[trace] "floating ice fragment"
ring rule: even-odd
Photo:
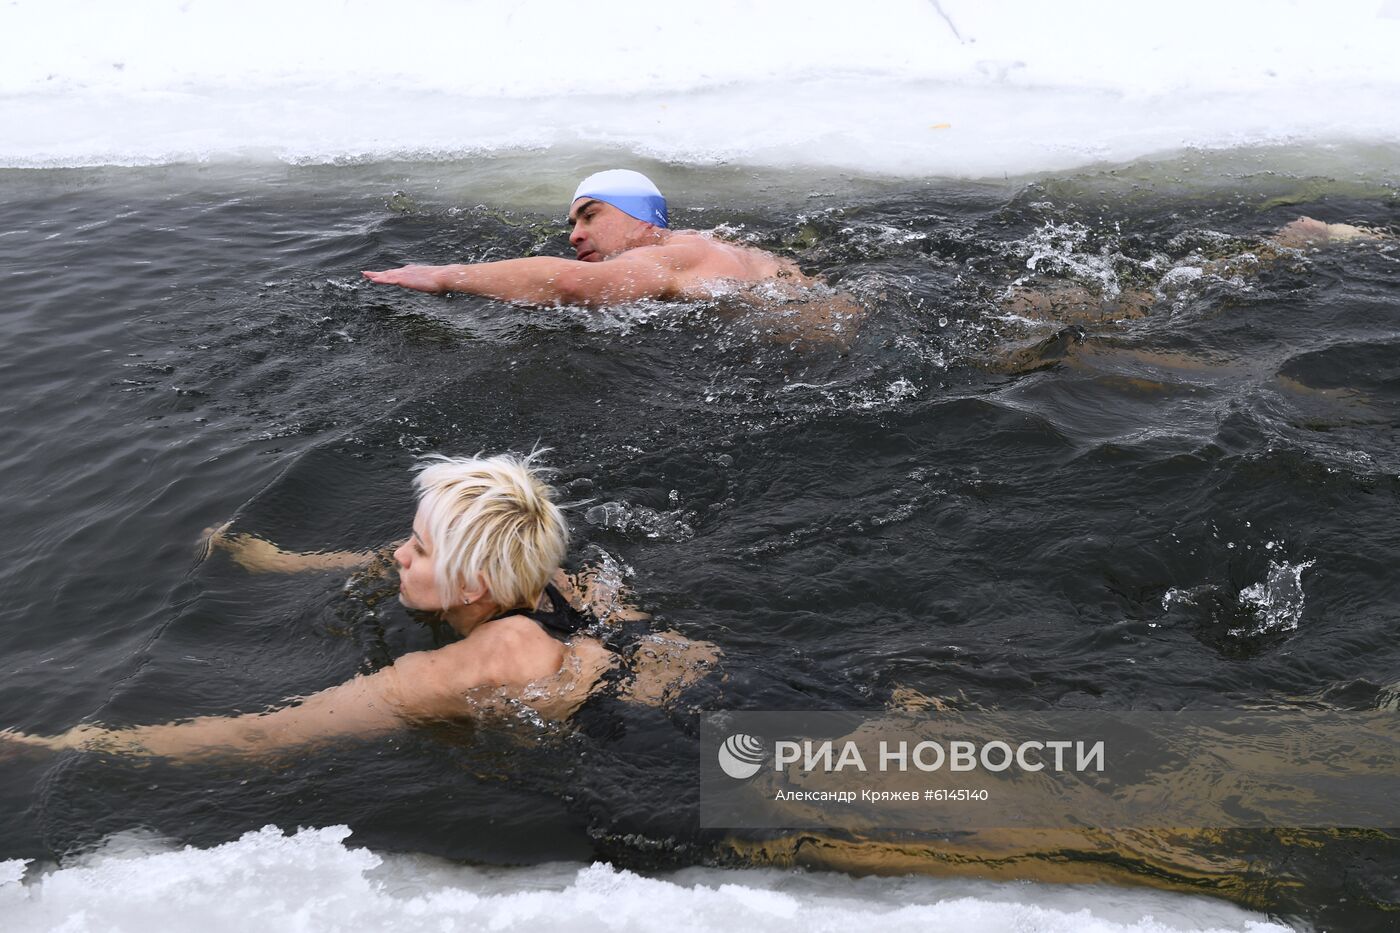
[[[31,860],[25,859],[13,859],[0,862],[0,887],[10,884],[18,884],[23,878],[26,867]]]

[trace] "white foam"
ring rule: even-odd
[[[540,930],[564,923],[573,932],[654,930],[662,917],[668,929],[686,931],[861,929],[875,922],[891,933],[945,929],[1039,933],[1163,933],[1184,930],[1273,933],[1287,929],[1229,904],[1201,898],[1116,888],[994,883],[923,878],[857,879],[842,875],[760,870],[690,869],[663,877],[646,877],[604,865],[555,864],[523,869],[473,869],[423,857],[380,855],[343,844],[350,832],[343,827],[300,831],[290,837],[270,826],[234,842],[208,849],[162,847],[148,836],[118,836],[78,865],[47,871],[21,885],[13,879],[15,862],[0,863],[0,907],[8,933],[177,930],[234,931],[404,930]]]
[[[78,0],[14,0],[0,7],[6,54],[0,61],[0,164],[13,166],[159,163],[235,156],[307,161],[433,157],[538,147],[609,148],[672,161],[851,167],[874,173],[982,176],[1055,169],[1191,146],[1213,147],[1278,141],[1400,139],[1393,109],[1400,83],[1400,0],[1338,0],[1332,3],[1189,0],[1154,5],[1018,0],[989,5],[970,0],[889,0],[857,7],[843,0],[663,5],[644,0],[614,0],[600,9],[557,0],[506,3],[447,0],[132,0],[119,4]]]

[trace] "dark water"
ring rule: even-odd
[[[559,210],[547,210],[551,180],[518,184],[509,159],[467,165],[20,171],[0,172],[2,507],[0,725],[53,733],[86,718],[116,724],[252,709],[330,685],[434,641],[379,585],[335,575],[252,577],[222,557],[196,561],[200,530],[224,520],[293,548],[377,546],[404,534],[411,510],[407,471],[417,453],[522,450],[543,443],[575,508],[574,560],[615,558],[657,623],[721,645],[724,675],[694,689],[684,705],[702,708],[881,708],[903,687],[970,709],[1183,709],[1308,702],[1363,709],[1397,707],[1400,529],[1400,245],[1392,241],[1284,255],[1229,273],[1197,274],[1206,259],[1257,250],[1265,234],[1300,214],[1400,231],[1395,154],[1363,153],[1320,172],[1292,153],[1181,159],[994,184],[860,180],[656,166],[679,225],[713,228],[783,253],[859,297],[872,313],[848,348],[790,346],[765,337],[769,320],[718,306],[643,306],[593,314],[416,295],[360,284],[360,268],[566,252]],[[89,756],[0,760],[0,857],[56,858],[135,825],[203,845],[264,825],[351,825],[358,844],[503,864],[601,856],[632,867],[741,861],[1138,883],[1215,893],[1302,922],[1361,929],[1400,908],[1400,848],[1391,834],[1343,832],[875,840],[723,837],[695,829],[695,719],[684,710],[619,713],[579,735],[413,733],[267,765],[178,767]],[[1141,319],[1031,322],[1006,315],[997,297],[1022,276],[1033,284],[1158,289],[1152,312]]]

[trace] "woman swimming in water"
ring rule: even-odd
[[[565,554],[568,532],[564,516],[534,462],[539,452],[526,457],[430,458],[417,476],[418,506],[410,537],[391,552],[399,577],[399,599],[407,608],[438,614],[461,638],[441,648],[404,655],[386,667],[266,712],[234,716],[206,716],[182,722],[115,729],[84,724],[52,738],[0,731],[0,741],[52,749],[80,749],[187,759],[218,755],[259,755],[340,738],[375,736],[421,723],[505,714],[525,708],[548,720],[567,720],[622,662],[618,655],[584,630],[598,622],[584,606],[609,604],[621,618],[638,618],[592,581],[581,590],[558,568]],[[665,633],[650,636],[621,698],[655,705],[705,673],[718,656],[712,645]],[[223,548],[248,569],[288,571],[345,567],[369,563],[377,552],[295,555],[248,535],[225,537],[221,529],[212,535],[209,549]]]

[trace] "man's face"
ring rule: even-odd
[[[605,260],[630,248],[633,240],[647,225],[607,203],[584,196],[573,203],[568,220],[574,225],[569,239],[579,260],[593,262]]]

